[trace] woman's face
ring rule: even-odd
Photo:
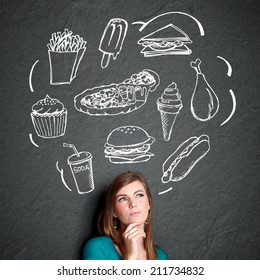
[[[114,213],[119,219],[121,224],[125,226],[129,225],[129,224],[137,222],[144,223],[147,219],[150,208],[148,197],[146,193],[145,189],[143,185],[140,181],[134,181],[119,190],[115,197],[115,203],[114,207],[115,213]]]

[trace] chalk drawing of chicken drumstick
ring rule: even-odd
[[[108,65],[112,56],[114,60],[115,60],[120,52],[127,32],[128,26],[128,24],[126,20],[119,18],[112,18],[108,23],[104,31],[100,41],[99,49],[103,54],[103,56],[101,62],[101,67],[105,69]]]
[[[219,107],[219,100],[216,94],[212,88],[207,81],[204,74],[202,73],[200,68],[201,60],[197,58],[196,61],[192,61],[190,64],[192,68],[196,69],[196,82],[194,90],[192,95],[191,102],[191,106],[190,104],[192,114],[194,118],[200,121],[207,121],[214,117],[218,111]]]

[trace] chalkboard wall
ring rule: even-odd
[[[92,1],[88,0],[62,1],[6,1],[1,1],[1,97],[0,108],[1,114],[0,259],[82,259],[82,247],[87,240],[97,234],[96,220],[104,199],[104,194],[110,181],[120,173],[128,170],[143,172],[150,186],[155,206],[154,229],[154,241],[168,252],[170,259],[256,259],[260,257],[259,102],[259,15],[259,1],[132,1]],[[177,166],[173,165],[181,158]]]

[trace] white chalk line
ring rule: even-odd
[[[63,173],[64,173],[63,169],[61,168],[60,170],[58,166],[58,160],[56,163],[56,169],[60,172],[61,176],[61,179],[65,187],[70,191],[72,191],[67,185],[65,181]]]
[[[231,113],[227,119],[219,126],[221,126],[225,124],[231,119],[234,114],[236,110],[236,98],[234,93],[232,89],[229,90],[229,91],[231,95],[233,103],[233,107]]]
[[[30,71],[29,78],[29,84],[31,92],[35,92],[34,91],[32,84],[32,74],[35,66],[39,61],[38,59],[33,65]]]
[[[133,22],[132,25],[139,24],[141,24],[142,25],[140,29],[139,30],[140,32],[151,22],[159,17],[169,14],[178,14],[185,15],[191,18],[196,22],[198,26],[200,31],[200,35],[203,36],[205,35],[204,29],[202,25],[199,20],[198,20],[194,17],[189,14],[182,12],[177,11],[175,12],[168,12],[157,16],[146,22],[146,23],[141,21]]]
[[[170,187],[170,188],[166,190],[159,193],[158,194],[160,195],[168,192],[173,189],[171,188],[173,187]]]
[[[227,65],[228,66],[228,70],[227,74],[230,78],[232,74],[232,66],[231,65],[227,60],[220,56],[217,56],[217,58],[219,58],[223,60]]]
[[[33,134],[29,133],[29,138],[31,142],[34,146],[39,147],[39,145],[37,145],[34,141],[32,137],[32,135]]]

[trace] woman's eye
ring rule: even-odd
[[[122,197],[118,199],[119,202],[123,202],[127,199],[124,197]]]
[[[143,197],[145,195],[143,193],[139,193],[138,195],[137,193],[137,197]]]

